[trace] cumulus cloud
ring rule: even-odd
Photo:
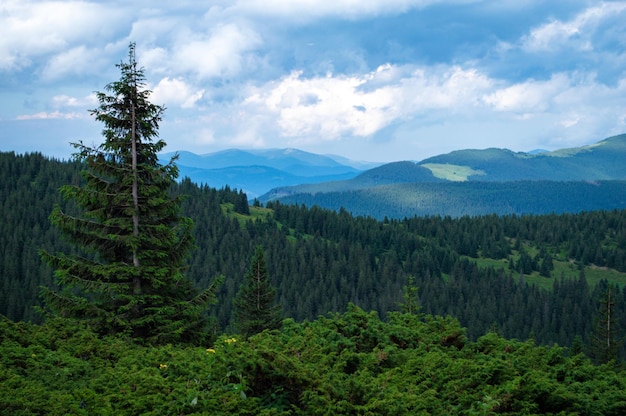
[[[568,77],[564,74],[558,74],[545,81],[529,80],[499,89],[483,97],[484,102],[491,106],[497,111],[504,111],[520,113],[534,113],[544,111],[551,106],[553,99],[571,86]]]
[[[126,18],[114,8],[103,4],[78,1],[67,2],[57,1],[5,0],[0,5],[0,70],[14,70],[30,65],[35,57],[61,52],[77,42],[81,42],[98,40],[102,37],[108,37]]]
[[[493,82],[474,69],[463,69],[459,67],[441,68],[421,68],[410,70],[387,64],[367,74],[348,76],[344,75],[304,78],[301,72],[295,72],[277,82],[270,83],[257,90],[247,98],[246,104],[259,106],[274,114],[283,135],[292,137],[305,136],[323,140],[333,140],[345,135],[370,136],[399,120],[412,117],[417,113],[432,110],[445,110],[453,112],[465,107],[478,105],[480,95]]]
[[[52,57],[44,67],[41,75],[43,80],[48,81],[52,81],[71,76],[78,76],[96,73],[94,69],[100,67],[105,61],[100,50],[87,48],[84,46],[79,46],[60,53]]]
[[[73,97],[66,95],[58,95],[53,97],[52,101],[52,105],[56,108],[74,108],[79,107],[84,108],[96,106],[99,103],[95,94],[90,94],[86,96],[81,98]]]
[[[161,80],[154,88],[151,100],[156,103],[160,103],[168,107],[175,106],[179,106],[183,108],[190,108],[194,107],[197,101],[201,99],[204,93],[205,89],[196,90],[180,78],[171,79],[167,77]]]
[[[247,59],[251,59],[250,53],[261,43],[259,35],[248,27],[234,24],[225,24],[217,27],[208,34],[182,33],[172,52],[173,65],[169,66],[175,70],[191,72],[201,79],[215,77],[222,77],[229,78],[238,75],[246,63]]]
[[[538,27],[532,29],[529,34],[522,39],[523,48],[529,51],[548,51],[558,49],[567,44],[572,44],[575,48],[583,50],[589,50],[593,48],[591,36],[596,29],[601,26],[603,20],[615,18],[618,15],[623,15],[626,10],[626,2],[603,2],[598,5],[589,8],[576,15],[574,18],[568,21],[553,20]]]

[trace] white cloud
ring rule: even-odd
[[[190,108],[194,107],[197,101],[201,99],[204,93],[205,89],[195,90],[183,80],[178,78],[171,79],[167,77],[161,80],[153,89],[153,93],[151,97],[151,101],[157,103],[170,107],[175,105],[184,108]]]
[[[626,2],[603,2],[598,5],[589,8],[576,15],[572,20],[563,22],[558,20],[552,20],[545,24],[531,30],[529,35],[525,36],[522,40],[523,48],[529,51],[548,51],[561,48],[566,43],[573,42],[576,48],[582,50],[591,50],[593,46],[590,40],[591,33],[599,27],[601,27],[603,21],[607,19],[614,18],[618,15],[623,14],[626,9]]]
[[[626,78],[614,86],[603,85],[592,75],[573,73],[561,73],[540,81],[531,79],[515,82],[492,78],[475,69],[456,66],[426,66],[420,67],[385,65],[372,72],[360,75],[342,75],[306,78],[299,71],[270,83],[254,88],[239,108],[242,125],[246,126],[247,138],[265,134],[268,146],[317,146],[318,151],[323,148],[321,143],[357,143],[354,138],[360,138],[364,151],[382,140],[391,147],[426,148],[418,142],[428,141],[433,148],[458,148],[507,147],[516,150],[528,150],[539,147],[554,149],[581,145],[626,130]],[[467,137],[467,141],[460,143],[454,137]],[[256,116],[257,121],[247,123]]]
[[[96,72],[95,68],[98,68],[106,62],[102,55],[102,50],[89,49],[84,46],[77,46],[79,47],[69,49],[54,56],[48,61],[42,72],[42,79],[46,81],[52,81],[71,76],[79,76]]]
[[[303,78],[301,72],[295,72],[277,82],[268,84],[254,91],[245,102],[250,106],[257,106],[274,115],[283,135],[290,137],[310,138],[316,140],[333,140],[347,135],[370,136],[393,123],[429,111],[469,111],[480,102],[478,98],[493,82],[474,69],[465,70],[459,67],[441,68],[421,68],[412,71],[392,65],[385,65],[367,74],[348,76],[343,75],[309,78]]]
[[[97,98],[95,94],[90,94],[82,98],[78,98],[65,95],[58,95],[53,97],[52,103],[55,108],[74,107],[79,107],[83,108],[96,106],[98,103]]]
[[[62,52],[73,45],[82,42],[100,40],[109,36],[122,23],[127,19],[115,8],[101,4],[78,1],[49,1],[5,0],[0,5],[0,70],[11,70],[18,69],[31,65],[33,57],[48,55],[52,53]]]
[[[87,109],[94,108],[98,105],[97,96],[93,93],[81,98],[74,97],[62,94],[54,96],[50,101],[48,106],[55,110],[43,111],[32,114],[24,114],[16,116],[15,119],[20,121],[29,120],[61,119],[66,120],[84,119],[91,118]]]
[[[169,37],[168,34],[175,33],[179,28],[184,27],[186,22],[175,16],[169,16],[166,10],[160,10],[159,13],[164,15],[150,16],[146,17],[135,11],[133,14],[136,19],[132,24],[132,27],[128,36],[131,40],[135,40],[145,45],[152,45],[160,41]],[[187,23],[193,22],[193,15],[191,18],[187,18]]]
[[[492,107],[497,111],[505,111],[519,113],[534,113],[544,111],[550,107],[554,98],[559,94],[570,87],[570,82],[568,78],[565,74],[558,74],[546,81],[529,80],[499,89],[483,97],[484,102]]]
[[[73,112],[66,112],[55,111],[51,112],[40,112],[35,114],[21,115],[16,117],[16,120],[22,121],[27,120],[32,120],[55,119],[77,119],[84,118],[87,116],[81,113]]]
[[[171,60],[170,60],[168,52],[164,47],[152,47],[150,48],[140,48],[137,52],[137,59],[141,64],[141,65],[152,73],[162,74],[163,73],[169,73],[168,65]]]
[[[257,33],[243,26],[232,24],[227,24],[216,27],[209,36],[187,32],[180,35],[172,54],[172,62],[169,67],[177,71],[187,71],[195,74],[200,78],[223,77],[228,78],[236,76],[245,66],[247,59],[252,59],[249,54],[262,42]]]

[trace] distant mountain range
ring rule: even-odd
[[[419,215],[468,215],[578,212],[584,210],[626,208],[626,134],[605,139],[593,145],[547,152],[517,153],[505,149],[461,150],[415,162],[394,162],[371,169],[349,180],[307,184],[276,188],[258,198],[263,202],[278,200],[285,203],[300,203],[334,209],[344,208],[356,215],[400,217]]]
[[[219,188],[226,186],[242,190],[252,199],[278,187],[293,185],[350,179],[369,169],[379,166],[381,163],[353,161],[340,156],[315,154],[295,149],[278,149],[248,150],[231,149],[203,155],[199,155],[185,151],[173,152],[160,155],[161,162],[167,162],[174,154],[178,153],[178,165],[181,178],[189,177],[193,182]]]
[[[252,199],[319,206],[337,210],[343,208],[356,215],[394,218],[417,215],[468,215],[578,212],[584,210],[626,208],[626,134],[608,138],[591,145],[554,151],[515,152],[500,148],[460,150],[419,161],[400,161],[391,163],[357,162],[337,156],[314,154],[295,149],[242,150],[234,149],[202,155],[181,151],[177,162],[182,177],[188,176],[192,181],[218,188],[226,186],[243,190]],[[162,155],[163,161],[169,160],[173,153]]]

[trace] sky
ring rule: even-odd
[[[336,154],[355,160],[382,162],[418,160],[460,149],[506,148],[515,151],[550,150],[587,145],[626,131],[626,1],[540,0],[214,0],[60,1],[0,0],[0,151],[39,152],[55,158],[69,158],[73,151],[70,142],[99,145],[103,126],[88,113],[99,105],[94,94],[121,76],[116,64],[128,59],[128,44],[135,42],[137,62],[144,68],[152,103],[166,106],[159,132],[169,151],[183,150],[204,154],[226,149],[295,148],[319,154]]]

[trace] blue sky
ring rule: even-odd
[[[94,93],[120,77],[115,64],[126,59],[129,42],[136,42],[138,62],[145,68],[153,102],[167,106],[160,132],[170,151],[186,150],[201,154],[231,148],[296,148],[322,154],[336,154],[357,160],[379,161],[418,160],[459,149],[497,147],[520,151],[574,147],[593,143],[626,130],[626,1],[530,0],[364,0],[114,1],[56,1],[0,0],[0,151],[40,151],[49,156],[65,158],[73,152],[68,142],[100,143],[102,126],[90,117],[88,110],[97,106]]]

